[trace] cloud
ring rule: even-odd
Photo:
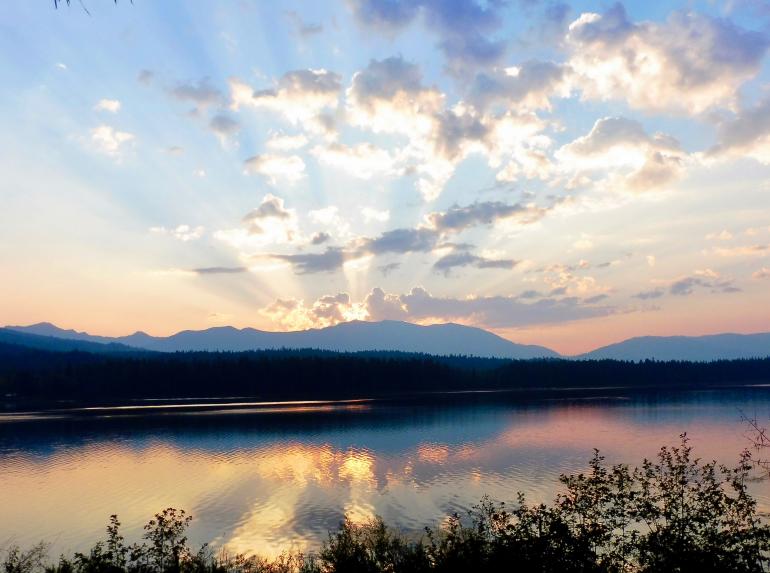
[[[390,211],[386,209],[384,210],[379,210],[369,207],[363,207],[361,210],[361,214],[365,222],[367,223],[375,221],[384,223],[390,219]]]
[[[541,219],[549,209],[532,205],[523,205],[519,203],[511,204],[498,201],[487,201],[485,202],[475,202],[469,205],[462,207],[455,204],[446,211],[430,213],[426,218],[432,228],[441,232],[458,232],[477,225],[491,225],[502,219],[512,219],[521,224],[531,224]]]
[[[280,182],[285,182],[291,185],[296,183],[305,177],[305,164],[301,157],[294,155],[287,156],[270,154],[252,156],[244,161],[244,171],[249,174],[259,174],[267,178],[270,183],[274,185]]]
[[[288,72],[279,79],[274,87],[256,91],[250,86],[237,78],[233,78],[229,81],[231,96],[231,109],[236,110],[242,107],[250,107],[280,114],[291,123],[316,132],[325,132],[329,130],[328,120],[324,119],[323,113],[337,108],[341,86],[341,77],[336,73],[322,69],[301,69]]]
[[[702,271],[696,271],[694,276],[688,276],[677,280],[671,283],[668,290],[671,295],[684,296],[694,293],[696,289],[701,288],[707,289],[714,293],[718,292],[727,293],[741,292],[741,289],[735,286],[732,280],[723,278],[717,273],[709,268]]]
[[[337,247],[328,247],[323,253],[276,254],[271,255],[272,258],[285,261],[289,263],[294,267],[298,274],[309,274],[323,272],[333,272],[340,268],[346,261],[352,259],[352,255]]]
[[[353,126],[368,130],[376,134],[390,134],[404,138],[407,142],[391,156],[391,170],[414,175],[416,188],[428,202],[438,197],[460,162],[473,153],[485,154],[491,167],[499,168],[503,161],[509,162],[498,179],[512,181],[520,176],[545,178],[551,167],[544,150],[550,146],[551,140],[539,133],[548,125],[532,113],[507,111],[501,114],[488,114],[461,102],[450,108],[446,108],[446,97],[438,88],[423,85],[421,72],[418,66],[399,57],[392,57],[382,60],[373,60],[362,70],[355,73],[346,94],[346,119]],[[387,157],[383,155],[378,165],[388,165]]]
[[[305,147],[309,141],[307,137],[303,134],[290,135],[272,134],[270,138],[267,140],[266,145],[271,150],[284,152],[293,151]]]
[[[354,73],[350,86],[346,92],[349,120],[351,124],[362,127],[366,127],[376,132],[409,134],[414,131],[425,133],[433,130],[433,115],[443,109],[444,96],[438,89],[423,87],[422,82],[422,75],[417,65],[406,61],[400,57],[391,57],[383,60],[371,60],[365,69]]]
[[[612,314],[616,311],[612,307],[587,304],[577,297],[555,298],[546,298],[530,303],[523,302],[516,297],[506,296],[472,297],[459,299],[448,297],[435,297],[423,288],[415,287],[407,294],[399,297],[411,319],[461,320],[491,328],[504,328],[519,327],[539,324],[560,323]]]
[[[770,278],[770,268],[766,267],[762,267],[762,268],[752,273],[752,278],[755,279],[766,279]]]
[[[388,276],[388,275],[401,267],[401,263],[397,262],[388,263],[383,265],[378,266],[377,269],[383,276]]]
[[[572,54],[567,64],[575,71],[574,82],[582,91],[583,97],[591,99],[621,99],[635,108],[657,111],[672,111],[698,114],[717,106],[733,105],[739,85],[757,74],[768,45],[767,35],[744,29],[724,18],[714,18],[693,12],[674,12],[665,23],[648,22],[634,23],[629,21],[622,4],[616,3],[603,14],[583,13],[569,27],[566,42]]]
[[[667,134],[657,133],[650,136],[639,122],[622,117],[606,117],[596,121],[591,131],[560,148],[555,154],[560,163],[560,169],[573,179],[598,178],[598,183],[609,189],[641,192],[661,187],[675,180],[683,174],[688,155],[682,151],[677,140]]]
[[[710,252],[713,254],[724,257],[733,257],[754,256],[763,257],[770,254],[770,245],[760,244],[753,245],[749,245],[732,247],[721,247],[713,248]]]
[[[478,74],[474,79],[469,90],[468,100],[479,109],[486,109],[493,105],[505,110],[512,108],[521,111],[551,108],[550,100],[554,95],[569,96],[569,87],[566,81],[568,69],[564,65],[545,61],[530,60],[520,65]]]
[[[94,107],[94,111],[103,111],[113,113],[117,113],[121,108],[121,103],[119,100],[111,99],[100,99]]]
[[[202,237],[205,230],[203,226],[199,226],[193,227],[186,224],[181,224],[174,228],[168,228],[161,226],[149,228],[151,233],[172,237],[180,241],[185,242],[196,240]]]
[[[364,250],[375,255],[390,253],[428,252],[434,249],[439,238],[438,234],[433,229],[421,228],[403,228],[386,231],[376,238],[364,240]]]
[[[291,299],[279,299],[262,309],[260,313],[284,329],[295,330],[302,330],[312,328],[322,328],[350,320],[360,318],[361,306],[352,304],[349,295],[345,293],[339,293],[335,295],[326,295],[307,305],[303,300]]]
[[[728,241],[733,239],[733,234],[726,230],[722,230],[721,232],[708,233],[705,237],[708,240],[713,240]]]
[[[470,296],[463,298],[435,297],[422,287],[412,288],[410,292],[403,294],[389,293],[376,286],[361,302],[355,302],[345,293],[324,296],[309,304],[301,300],[289,299],[278,299],[260,311],[264,315],[283,327],[296,328],[315,328],[327,326],[350,320],[402,320],[427,323],[454,321],[489,328],[512,328],[546,324],[562,323],[609,315],[617,312],[614,307],[592,303],[574,297],[558,298],[546,298],[532,302],[526,302],[518,296],[498,296],[484,297]]]
[[[240,131],[241,127],[240,123],[232,118],[224,114],[218,114],[211,118],[209,123],[209,127],[222,141],[226,141],[230,137],[234,135]]]
[[[136,139],[135,135],[129,132],[121,131],[109,125],[103,124],[95,128],[91,129],[91,140],[98,150],[110,156],[117,157],[122,153],[125,148],[133,143]]]
[[[299,273],[330,272],[340,268],[347,262],[373,256],[392,254],[427,253],[446,248],[467,251],[468,245],[445,242],[447,237],[478,225],[490,225],[497,221],[510,219],[519,224],[530,224],[542,218],[548,209],[530,205],[508,204],[500,202],[478,202],[465,207],[454,206],[443,212],[430,213],[426,217],[427,225],[410,228],[399,228],[388,230],[374,237],[358,237],[351,240],[342,248],[329,248],[322,253],[277,254],[269,256],[291,263]],[[468,253],[443,254],[444,261],[437,263],[437,270],[446,272],[453,267],[473,265],[477,268],[512,268],[516,261],[509,259],[486,258]],[[330,206],[309,213],[310,218],[328,228],[339,229],[344,235],[348,224],[339,217],[337,207]]]
[[[654,289],[640,292],[631,296],[641,300],[645,300],[656,299],[661,297],[665,295],[665,290],[661,288],[656,288]]]
[[[454,268],[471,266],[480,269],[511,269],[519,263],[512,259],[500,259],[488,258],[476,255],[466,251],[462,251],[448,254],[442,257],[434,263],[433,267],[435,271],[444,273],[447,276]]]
[[[319,245],[327,242],[331,239],[331,235],[325,232],[319,232],[312,236],[310,241],[312,245]]]
[[[321,34],[325,28],[320,24],[307,24],[296,11],[287,11],[286,15],[296,35],[304,39]]]
[[[194,103],[197,109],[204,109],[210,106],[221,104],[224,96],[220,90],[210,85],[208,78],[204,78],[196,82],[186,82],[180,83],[169,90],[170,95],[176,99],[182,101],[188,101]]]
[[[241,274],[247,272],[249,268],[240,266],[238,267],[226,267],[218,266],[216,267],[205,267],[192,269],[192,273],[193,272],[199,275]]]
[[[141,70],[137,76],[137,81],[142,84],[146,86],[150,85],[154,79],[155,75],[153,71],[146,69]]]
[[[770,95],[767,95],[754,106],[747,109],[743,107],[732,119],[720,121],[717,126],[718,136],[717,134],[718,143],[706,152],[706,157],[741,157],[748,156],[766,165],[770,165]]]
[[[252,256],[263,252],[264,247],[270,245],[284,245],[301,241],[298,225],[296,211],[285,206],[283,199],[272,194],[267,194],[263,198],[259,206],[247,213],[242,219],[242,227],[238,228],[218,231],[214,233],[214,237],[237,249],[242,256]]]
[[[368,28],[391,34],[405,27],[421,15],[427,28],[435,32],[439,38],[438,46],[445,55],[448,71],[457,74],[463,74],[478,67],[493,65],[502,58],[506,50],[506,41],[492,36],[502,23],[500,12],[505,2],[497,0],[478,2],[474,0],[448,1],[444,0],[351,0],[350,4],[357,21]]]
[[[394,159],[388,151],[368,143],[363,143],[352,146],[336,143],[331,143],[327,145],[320,145],[313,148],[312,153],[321,164],[343,171],[356,178],[367,180],[374,178],[381,178],[395,174]]]

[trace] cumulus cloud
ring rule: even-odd
[[[498,178],[507,181],[514,181],[520,176],[546,178],[551,167],[546,151],[552,141],[541,133],[548,125],[533,112],[522,110],[490,113],[462,102],[447,108],[445,94],[435,87],[423,85],[420,68],[398,56],[381,60],[372,60],[366,68],[354,74],[346,95],[346,118],[351,125],[378,133],[393,134],[406,140],[406,144],[388,157],[381,153],[378,165],[390,165],[390,170],[414,175],[416,188],[427,201],[437,198],[461,161],[473,153],[485,155],[490,166],[496,169],[506,163]],[[351,166],[359,163],[356,157],[350,157]],[[502,85],[498,90],[501,94],[507,88]]]
[[[596,121],[591,131],[560,148],[556,153],[562,171],[569,174],[572,179],[598,181],[606,187],[617,190],[644,191],[664,186],[675,180],[683,174],[688,155],[682,151],[677,140],[667,134],[657,133],[650,136],[639,122],[624,117],[606,117]]]
[[[91,130],[91,141],[99,151],[108,155],[115,157],[120,156],[127,146],[131,145],[136,139],[135,135],[129,132],[121,131],[109,125],[103,124]]]
[[[309,304],[301,300],[277,300],[261,310],[261,313],[283,327],[296,328],[308,328],[328,326],[353,319],[368,320],[404,320],[426,323],[455,321],[490,328],[508,328],[575,321],[612,314],[616,311],[614,307],[598,304],[574,297],[546,298],[531,302],[516,296],[492,296],[488,297],[470,296],[464,298],[436,297],[422,287],[416,287],[403,294],[389,293],[376,286],[361,302],[355,302],[345,293],[324,296]]]
[[[262,309],[260,313],[284,329],[293,330],[302,330],[312,328],[322,328],[350,320],[360,318],[361,305],[352,304],[349,295],[345,293],[339,293],[335,295],[325,295],[309,304],[297,299],[279,299]]]
[[[500,11],[505,3],[499,0],[480,2],[473,0],[447,1],[437,0],[351,0],[350,4],[357,21],[369,28],[391,34],[406,26],[422,14],[425,25],[439,36],[439,47],[443,52],[447,60],[447,66],[450,72],[463,74],[480,66],[489,66],[499,61],[506,52],[506,42],[493,36],[501,23]]]
[[[752,274],[752,278],[755,279],[766,279],[770,278],[770,268],[767,267],[763,267],[753,273]]]
[[[274,185],[280,182],[285,182],[289,184],[294,184],[301,180],[305,175],[305,164],[301,157],[294,155],[284,156],[286,155],[265,154],[253,156],[244,161],[244,171],[249,174],[258,174],[267,178],[270,183]]]
[[[530,60],[520,65],[477,74],[470,87],[468,98],[478,109],[486,109],[495,105],[506,111],[512,107],[518,110],[550,109],[552,97],[556,95],[565,96],[569,95],[569,86],[566,80],[568,69],[564,65],[545,61]]]
[[[739,157],[748,156],[766,165],[770,165],[770,94],[761,100],[753,107],[741,109],[733,118],[720,121],[718,125],[718,143],[707,152],[707,157]]]
[[[756,75],[768,46],[768,38],[764,34],[744,29],[724,18],[715,18],[692,12],[674,12],[665,23],[648,22],[634,23],[629,20],[622,4],[617,3],[604,13],[583,13],[570,25],[566,40],[571,52],[569,64],[575,73],[575,81],[584,97],[594,99],[623,99],[633,107],[658,111],[676,111],[688,113],[701,113],[713,107],[734,104],[737,88],[746,80]]]
[[[296,211],[285,206],[283,198],[268,193],[262,200],[259,206],[247,213],[242,219],[242,226],[238,228],[217,231],[214,235],[216,239],[220,240],[238,250],[242,255],[251,256],[260,253],[265,246],[291,244],[301,240],[298,225]]]
[[[328,121],[322,116],[326,111],[336,109],[341,88],[341,77],[336,73],[323,69],[301,69],[288,72],[281,77],[273,88],[256,90],[238,78],[232,78],[230,82],[231,108],[237,110],[242,107],[250,107],[280,114],[292,124],[301,125],[306,129],[322,132],[328,131]]]
[[[185,242],[196,240],[202,237],[205,230],[203,226],[195,226],[195,227],[185,224],[181,224],[174,228],[168,228],[160,226],[150,228],[150,232],[160,235],[169,236],[174,238],[180,241]]]
[[[116,113],[120,110],[121,106],[121,101],[114,99],[100,99],[94,107],[94,111],[103,111],[112,113]]]

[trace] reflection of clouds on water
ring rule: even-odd
[[[520,489],[535,501],[549,501],[558,489],[558,474],[583,470],[594,446],[607,455],[609,461],[639,462],[643,456],[654,456],[661,445],[675,443],[680,432],[687,429],[700,457],[733,462],[745,444],[738,410],[769,412],[770,391],[750,395],[695,397],[688,401],[558,404],[543,407],[478,404],[463,408],[435,407],[418,413],[413,407],[389,408],[342,422],[317,419],[303,427],[301,417],[290,423],[275,418],[272,426],[259,417],[230,417],[227,424],[206,415],[205,426],[187,426],[165,427],[133,422],[136,426],[102,429],[89,425],[86,436],[73,425],[59,433],[19,425],[26,438],[0,429],[0,505],[3,509],[0,541],[11,537],[25,545],[43,538],[55,541],[54,551],[81,550],[102,535],[109,514],[118,512],[129,539],[139,538],[142,524],[155,512],[169,505],[186,509],[195,517],[189,538],[196,544],[206,541],[238,551],[254,550],[272,554],[291,546],[300,549],[317,546],[347,513],[357,522],[378,514],[407,531],[417,531],[451,511],[463,511],[486,494],[500,500],[512,500]],[[767,484],[757,484],[761,504],[768,506]]]

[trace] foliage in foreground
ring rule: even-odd
[[[191,519],[184,511],[168,508],[147,523],[141,543],[126,545],[117,516],[111,517],[106,540],[98,542],[88,553],[60,559],[56,565],[47,564],[44,544],[25,552],[15,548],[6,551],[2,565],[5,573],[226,573],[343,573],[491,571],[557,573],[687,572],[712,573],[750,573],[770,570],[770,527],[759,518],[755,501],[746,490],[752,468],[749,454],[744,452],[736,469],[695,459],[685,435],[678,447],[662,447],[655,462],[647,460],[634,470],[625,465],[607,466],[597,450],[587,473],[560,477],[564,490],[551,505],[529,505],[522,494],[511,507],[485,499],[464,518],[454,514],[437,529],[427,528],[421,538],[407,538],[377,519],[358,525],[346,519],[316,554],[286,553],[272,561],[255,556],[216,554],[206,545],[194,554],[187,545],[186,531]]]

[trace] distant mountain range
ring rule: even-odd
[[[580,356],[580,358],[591,359],[644,360],[650,358],[663,361],[670,360],[706,361],[718,359],[732,359],[765,357],[770,356],[770,333],[744,334],[729,333],[694,337],[682,336],[663,337],[659,336],[648,336],[632,338],[621,342],[599,348]]]
[[[373,351],[397,351],[423,353],[435,355],[466,355],[512,359],[561,358],[557,352],[542,346],[517,344],[482,329],[449,323],[426,326],[397,321],[366,322],[353,321],[321,329],[289,332],[270,332],[247,328],[219,327],[198,331],[183,331],[167,337],[154,337],[142,332],[122,337],[107,337],[61,329],[50,323],[0,328],[0,342],[50,350],[81,350],[91,352],[135,352],[139,350],[162,352],[191,351],[236,351],[282,349],[314,349],[344,352]],[[770,333],[753,334],[722,334],[703,336],[639,337],[603,347],[572,358],[589,359],[643,360],[648,359],[702,361],[770,356]]]
[[[120,347],[164,352],[187,351],[238,351],[280,349],[315,349],[348,352],[383,350],[445,355],[471,355],[481,357],[520,359],[559,357],[558,353],[541,346],[517,344],[482,329],[455,324],[441,324],[426,326],[396,321],[367,322],[352,321],[321,329],[289,332],[269,332],[248,328],[218,327],[200,331],[183,331],[168,337],[154,337],[142,332],[115,338],[91,335],[87,333],[61,329],[49,323],[41,323],[29,326],[13,326],[0,329],[55,339],[85,343],[114,344]]]

